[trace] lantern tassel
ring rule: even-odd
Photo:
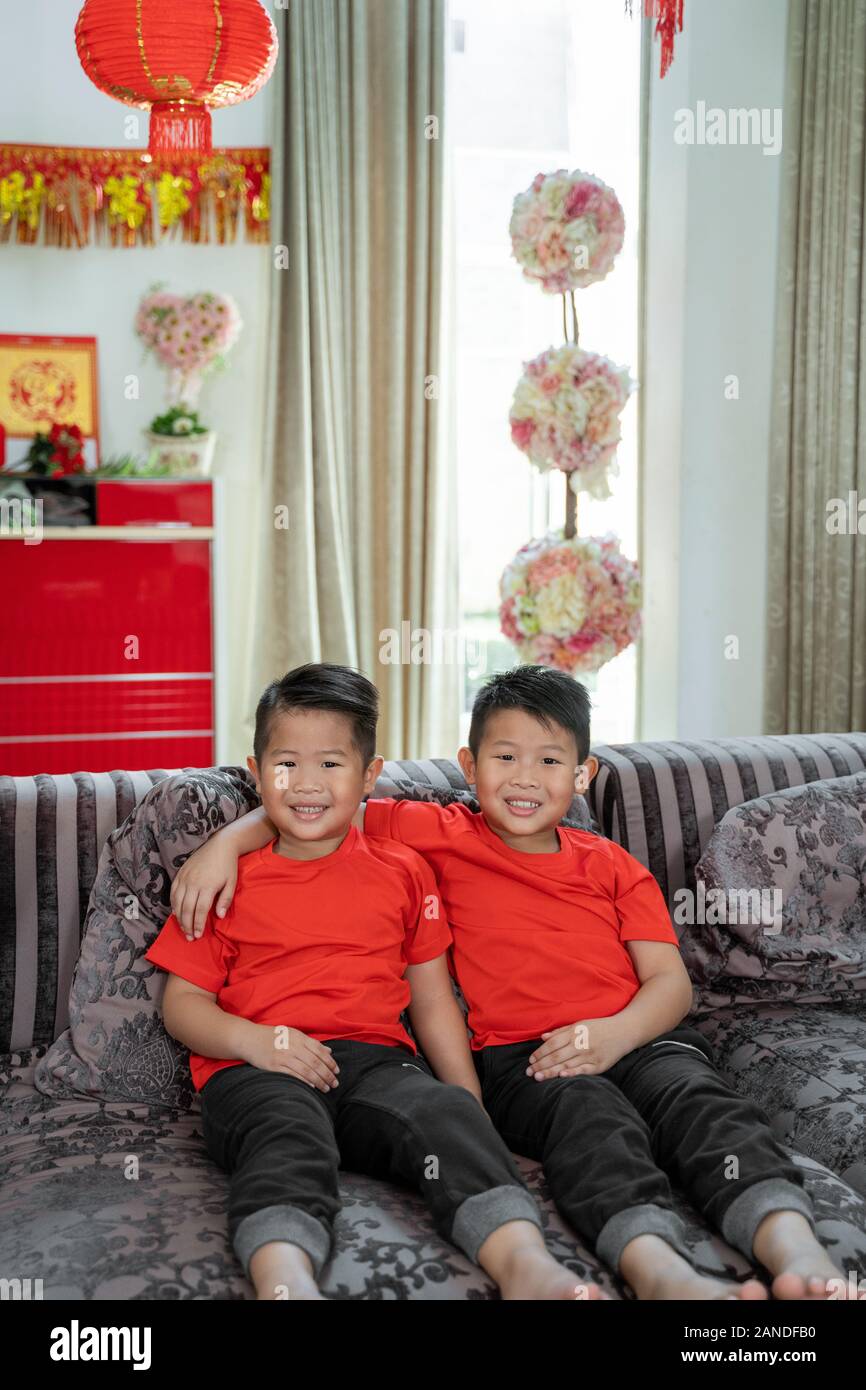
[[[212,153],[212,122],[210,112],[204,105],[181,100],[153,104],[150,115],[149,142],[149,151],[152,156],[173,155],[180,153],[192,153],[203,157]]]

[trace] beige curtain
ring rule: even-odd
[[[866,260],[864,256],[864,164],[866,149],[866,0],[790,0],[788,70],[784,113],[782,210],[769,501],[767,673],[764,720],[767,733],[866,730],[866,535],[828,533],[828,503],[855,493],[866,509]]]
[[[458,617],[454,498],[445,415],[449,393],[443,340],[445,0],[294,0],[289,11],[275,10],[281,40],[274,153],[272,309],[269,405],[250,712],[266,682],[307,661],[332,661],[354,665],[375,681],[383,697],[378,749],[390,758],[451,755],[458,744],[459,666],[447,662],[386,664],[380,658],[385,630],[456,630]]]

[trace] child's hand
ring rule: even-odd
[[[187,940],[192,941],[201,938],[209,911],[217,894],[216,915],[222,917],[231,903],[237,880],[238,857],[229,845],[216,836],[204,844],[188,858],[177,873],[171,887],[170,898],[171,908]]]
[[[253,1024],[249,1028],[249,1043],[244,1049],[243,1056],[245,1061],[259,1069],[292,1075],[326,1094],[338,1085],[336,1078],[339,1068],[328,1046],[296,1029]]]
[[[622,1028],[614,1017],[585,1020],[542,1034],[545,1043],[530,1055],[527,1073],[538,1081],[552,1077],[604,1073],[633,1048],[633,1043],[623,1036]]]

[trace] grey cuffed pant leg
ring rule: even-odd
[[[645,1234],[655,1234],[663,1239],[691,1263],[693,1258],[686,1241],[686,1228],[678,1214],[672,1210],[655,1204],[642,1204],[623,1209],[610,1218],[603,1227],[596,1241],[596,1255],[608,1266],[619,1274],[619,1262],[625,1246],[635,1237]]]
[[[752,1247],[755,1232],[763,1219],[772,1212],[784,1210],[794,1210],[804,1215],[809,1222],[813,1232],[817,1234],[813,1207],[810,1199],[803,1189],[784,1179],[771,1178],[759,1181],[742,1191],[727,1208],[720,1222],[720,1230],[726,1241],[751,1260],[755,1258]]]
[[[291,1205],[274,1205],[256,1210],[241,1221],[237,1228],[234,1239],[235,1252],[249,1278],[249,1263],[255,1251],[265,1244],[276,1241],[289,1242],[302,1248],[310,1257],[317,1282],[330,1253],[331,1238],[325,1226],[316,1218],[299,1207]]]
[[[451,1232],[451,1239],[473,1262],[477,1264],[477,1253],[485,1241],[494,1231],[507,1222],[517,1220],[529,1220],[540,1230],[544,1229],[535,1201],[526,1190],[515,1185],[502,1185],[477,1194],[466,1199],[457,1210]]]

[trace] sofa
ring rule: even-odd
[[[251,1299],[254,1293],[226,1239],[227,1178],[206,1154],[186,1050],[165,1032],[159,1010],[165,976],[142,957],[168,914],[170,881],[187,856],[215,830],[259,803],[253,780],[245,766],[0,778],[0,1278],[28,1280],[45,1300]],[[705,1033],[730,1084],[760,1103],[781,1143],[802,1169],[822,1238],[842,1270],[866,1276],[866,734],[856,732],[595,746],[600,769],[585,798],[576,797],[565,823],[615,839],[652,870],[668,902],[695,988],[690,1022]],[[496,1299],[498,1293],[486,1275],[435,1233],[420,1196],[370,1177],[345,1171],[334,1251],[322,1281],[325,1294],[334,1299]],[[613,1299],[632,1298],[630,1290],[587,1249],[554,1209],[538,1164],[516,1154],[519,1167],[540,1205],[548,1247],[582,1279],[596,1279]],[[374,794],[476,805],[455,760],[387,762]],[[774,925],[703,920],[688,907],[701,891],[777,888],[784,907]],[[696,1267],[740,1280],[755,1270],[675,1191]]]

